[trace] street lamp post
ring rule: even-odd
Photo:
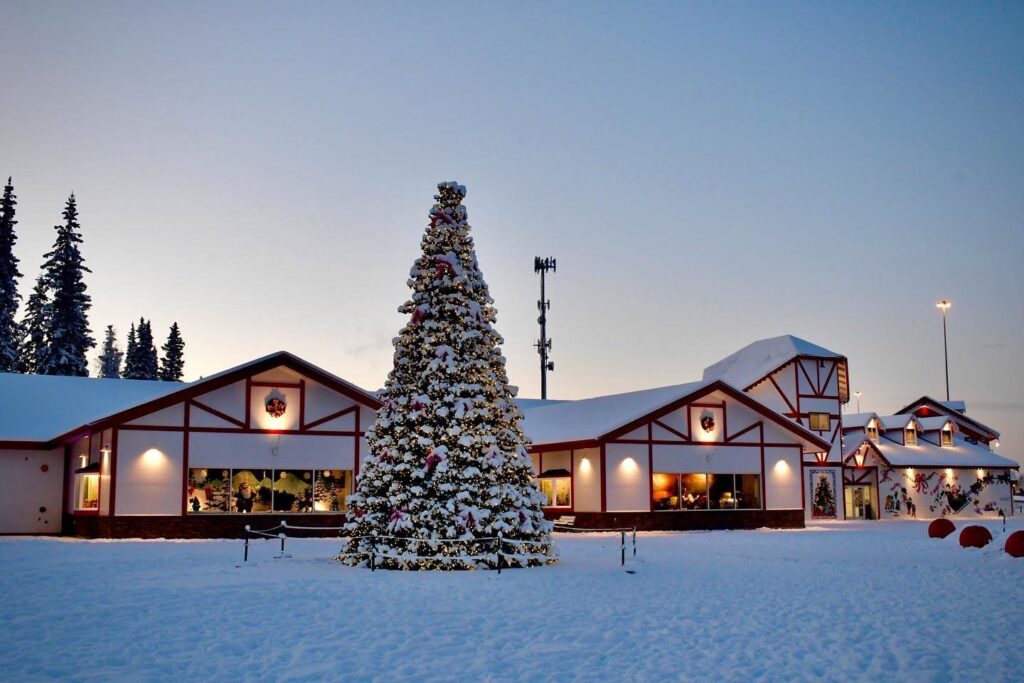
[[[947,402],[950,400],[948,361],[947,326],[946,319],[947,315],[947,311],[952,304],[949,300],[944,299],[936,304],[942,313],[945,371],[946,393]]]
[[[857,413],[860,413],[860,399],[862,395],[862,391],[856,391],[854,395],[855,395],[857,403]]]

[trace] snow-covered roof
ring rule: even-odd
[[[703,375],[703,381],[720,379],[734,386],[746,389],[797,357],[802,356],[843,359],[841,355],[802,339],[791,335],[782,336],[756,341],[705,369]]]
[[[945,416],[933,416],[929,417],[919,417],[917,419],[922,431],[928,432],[941,430],[948,424],[955,424],[952,418]]]
[[[596,439],[652,412],[668,404],[692,394],[711,382],[695,382],[577,400],[538,402],[544,405],[523,405],[530,400],[516,400],[524,414],[523,431],[536,444],[572,442]]]
[[[0,415],[0,440],[45,442],[105,416],[166,395],[179,390],[187,385],[175,382],[147,381],[0,373],[0,395],[8,397],[8,401]]]
[[[742,391],[719,380],[715,379],[578,400],[535,402],[534,406],[517,401],[524,414],[522,429],[535,445],[556,444],[585,441],[595,441],[668,405],[704,391],[722,390],[755,407],[764,414],[775,417],[778,424],[803,439],[805,445],[821,448],[825,442],[817,435],[797,423],[782,416]]]
[[[988,435],[994,439],[998,439],[1000,435],[998,431],[966,415],[966,403],[962,401],[939,401],[926,395],[906,405],[896,412],[900,414],[913,412],[921,408],[927,408],[941,414],[947,415],[960,425]]]
[[[875,419],[880,427],[882,427],[880,418],[875,412],[865,412],[863,413],[844,414],[842,420],[844,429],[851,429],[855,428],[866,429],[871,419]]]
[[[1015,468],[1021,465],[1017,462],[997,455],[984,446],[971,443],[956,435],[952,447],[942,447],[929,441],[920,438],[915,446],[905,446],[882,437],[875,445],[889,464],[895,467],[970,467],[993,468]]]
[[[918,420],[914,414],[900,414],[899,415],[879,416],[881,422],[884,430],[899,430],[906,429],[912,423],[917,424]]]

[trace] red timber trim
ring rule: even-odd
[[[654,420],[653,423],[663,429],[677,436],[681,439],[686,442],[690,442],[691,441],[690,437],[660,421],[661,420]]]
[[[653,511],[653,475],[654,471],[653,462],[653,450],[654,446],[653,439],[653,422],[648,422],[647,426],[648,438],[648,490],[648,511]]]
[[[188,431],[192,433],[213,433],[246,434],[298,435],[335,436],[363,436],[365,432],[359,432],[351,430],[329,430],[317,431],[283,430],[251,428],[194,427],[190,427]],[[149,431],[172,432],[184,432],[186,428],[171,426],[156,426],[122,425],[117,428],[124,431]]]
[[[575,489],[575,450],[569,450],[570,456],[570,483],[571,509],[575,511],[576,498]]]
[[[547,451],[558,451],[601,447],[601,441],[594,439],[583,440],[547,443],[538,445],[536,444],[531,445],[530,453],[539,453]]]
[[[832,363],[832,366],[823,383],[819,385],[819,393],[823,394],[829,383],[832,377],[835,373],[839,363]],[[839,399],[838,395],[837,393],[836,400]]]
[[[301,431],[307,431],[312,429],[315,427],[358,410],[358,405],[354,405],[342,410],[330,414],[306,424],[301,427]],[[356,431],[360,427],[356,424]],[[357,413],[357,420],[358,418],[358,411]]]
[[[796,435],[827,452],[832,445],[802,426],[791,421],[764,406],[746,394],[735,389],[721,381],[714,381],[691,394],[683,397],[608,433],[601,436],[598,441],[602,443],[615,440],[628,433],[643,426],[648,422],[686,406],[697,406],[700,399],[716,391],[720,391],[739,403],[775,423],[786,431]],[[789,447],[794,444],[784,444]]]
[[[778,442],[740,442],[718,441],[695,442],[692,444],[682,444],[678,441],[658,440],[649,441],[641,439],[618,439],[607,443],[619,444],[638,445],[644,445],[651,443],[654,445],[673,445],[677,446],[684,445],[707,446],[755,447],[760,446],[777,448],[798,447],[798,444]]]
[[[731,435],[726,434],[725,443],[731,443],[740,436],[755,429],[760,429],[760,437],[759,441],[763,444],[764,438],[763,433],[763,421],[758,421],[730,436]]]
[[[215,376],[186,385],[179,390],[106,417],[63,434],[47,443],[55,445],[72,440],[84,430],[101,431],[209,392],[244,380],[246,384],[246,425],[251,425],[251,390],[253,383],[252,376],[277,367],[285,367],[306,376],[360,404],[377,410],[382,404],[375,396],[287,352],[279,352]],[[287,386],[287,383],[265,383],[271,386]]]
[[[762,510],[767,510],[766,504],[767,502],[767,487],[765,475],[765,457],[764,434],[764,426],[762,421],[757,423],[759,430],[759,441],[761,442],[760,451],[761,470],[760,487],[762,488],[760,497],[762,505]]]
[[[254,387],[273,388],[287,388],[302,389],[302,381],[296,382],[280,382],[258,381],[253,380],[249,384]]]
[[[606,482],[607,477],[606,454],[606,447],[604,443],[600,443],[600,464],[601,468],[600,489],[600,502],[601,512],[607,512]]]
[[[299,420],[299,426],[300,430],[304,430],[306,428],[305,421],[305,411],[306,403],[305,399],[306,391],[306,383],[304,379],[300,379],[299,386],[300,393]],[[356,428],[358,429],[358,424]]]
[[[797,408],[794,406],[785,393],[776,381],[773,376],[768,376],[767,380],[768,379],[775,388],[777,392],[789,408],[791,413],[795,413],[798,412]]]
[[[213,408],[195,399],[191,399],[185,403],[193,406],[229,423],[237,425],[240,428],[248,427],[246,423],[223,412]]]
[[[46,442],[11,440],[0,440],[0,449],[23,450],[53,450],[56,446]]]
[[[112,428],[111,440],[110,469],[110,498],[108,515],[113,517],[116,513],[116,494],[117,474],[118,452],[118,429]],[[103,440],[103,432],[100,432],[100,451],[102,459],[102,451],[104,447]]]
[[[794,356],[752,383],[745,388],[744,391],[749,391],[778,372],[786,368],[789,364],[797,362],[802,359],[818,361],[835,362],[841,362],[845,363],[847,359],[843,356],[831,357],[804,355]]]
[[[844,484],[857,485],[869,483],[872,475],[877,473],[877,466],[872,465],[859,468],[844,467],[843,476]],[[851,472],[851,476],[847,478],[847,472]]]
[[[814,380],[812,380],[803,363],[798,359],[797,366],[803,375],[807,382],[808,388],[809,386],[811,390],[817,394],[818,388]],[[800,394],[799,387],[799,382],[797,388],[797,393]]]
[[[191,405],[187,400],[185,407],[182,451],[183,455],[182,486],[181,485],[182,497],[182,516],[187,516],[188,497],[189,455],[190,433],[190,413]],[[248,400],[246,404],[248,407]]]
[[[805,515],[808,510],[806,495],[806,475],[803,467],[804,465],[802,449],[801,450],[799,458],[801,464],[801,468],[799,472],[801,483],[801,496],[802,504]]]

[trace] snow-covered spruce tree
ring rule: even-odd
[[[141,379],[139,372],[139,357],[136,328],[132,322],[127,338],[124,360],[125,363],[122,377],[126,379]]]
[[[368,550],[375,549],[380,567],[400,569],[461,569],[497,565],[495,537],[500,533],[512,542],[503,545],[508,566],[534,566],[555,560],[550,543],[551,524],[543,519],[541,494],[532,482],[528,443],[520,428],[521,414],[512,401],[517,389],[509,385],[500,346],[503,341],[492,325],[497,314],[477,261],[464,206],[465,187],[452,182],[439,184],[419,257],[412,268],[408,283],[414,294],[398,311],[410,317],[394,342],[394,367],[381,394],[383,405],[367,438],[370,454],[359,473],[356,492],[349,497],[345,529],[352,536],[339,559],[351,564],[365,563]],[[430,544],[411,539],[435,539]]]
[[[184,361],[183,356],[184,344],[178,325],[175,321],[171,326],[167,340],[162,347],[164,354],[161,360],[160,373],[160,380],[178,382],[182,381]]]
[[[19,372],[27,374],[38,374],[47,349],[47,331],[49,327],[48,317],[50,309],[49,290],[44,273],[37,278],[35,286],[26,303],[25,313],[19,325],[20,342],[19,353]]]
[[[43,265],[46,282],[52,292],[46,337],[47,343],[37,373],[51,375],[88,376],[88,365],[85,354],[96,345],[89,328],[87,313],[91,305],[91,298],[86,292],[84,273],[91,272],[85,265],[78,245],[82,243],[75,196],[71,193],[63,213],[64,224],[55,226],[57,236],[52,250],[43,256],[46,260]]]
[[[15,226],[16,198],[13,191],[13,185],[9,176],[0,201],[0,372],[17,372],[20,364],[19,359],[20,329],[15,320],[20,298],[17,289],[17,279],[22,275],[18,269],[19,260],[14,256],[13,249],[16,239]]]
[[[112,324],[106,327],[102,350],[97,360],[98,377],[103,378],[121,378],[121,365],[123,354],[117,344],[116,333]]]

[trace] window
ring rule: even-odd
[[[952,428],[947,423],[942,429],[940,433],[940,445],[943,447],[953,447],[953,437]]]
[[[80,511],[85,510],[99,510],[99,474],[97,470],[96,472],[89,472],[77,473],[75,479],[76,486],[75,509]],[[98,463],[96,468],[98,471]]]
[[[540,484],[540,490],[544,495],[546,500],[544,507],[571,507],[571,479],[568,477],[547,477],[539,480]]]
[[[866,431],[869,440],[874,443],[878,443],[879,435],[878,429],[876,424],[874,420],[871,420],[868,424]]]
[[[190,467],[186,492],[186,503],[189,514],[247,514],[276,512],[281,513],[340,513],[346,511],[346,500],[353,487],[353,470],[300,470],[232,469],[221,467]]]
[[[273,485],[273,510],[279,512],[313,512],[312,486],[312,472],[307,470],[277,470]]]
[[[827,413],[809,413],[809,428],[814,431],[831,431],[830,420],[830,415]]]
[[[753,474],[655,473],[652,477],[653,500],[652,504],[653,510],[712,510],[735,509],[760,509],[760,476]]]
[[[917,444],[917,438],[916,431],[913,427],[909,427],[905,429],[905,445],[910,446]]]
[[[231,498],[231,481],[229,468],[211,468],[191,468],[189,472],[189,479],[187,493],[187,509],[194,513],[225,513],[229,511]]]

